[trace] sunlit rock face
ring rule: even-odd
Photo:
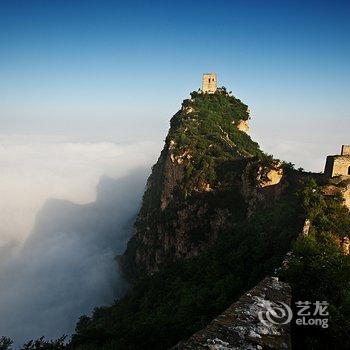
[[[242,131],[246,133],[250,133],[249,132],[250,129],[249,124],[247,120],[240,120],[237,125],[238,130]]]

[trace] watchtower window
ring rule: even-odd
[[[350,167],[349,165],[348,171],[348,175],[350,175]]]

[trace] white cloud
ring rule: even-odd
[[[118,145],[111,143],[72,143],[49,137],[0,136],[0,254],[0,333],[14,339],[16,346],[29,339],[44,336],[50,338],[71,333],[79,316],[85,313],[90,313],[95,306],[109,304],[124,292],[125,285],[118,271],[115,256],[122,253],[132,232],[132,223],[138,209],[148,173],[159,152],[157,145],[149,143]]]
[[[33,224],[35,214],[47,198],[55,198],[64,199],[83,204],[94,200],[99,179],[103,174],[116,178],[120,177],[126,174],[132,169],[139,166],[145,166],[150,167],[160,149],[153,143],[143,143],[124,145],[119,145],[112,143],[77,143],[65,142],[59,139],[46,136],[12,136],[0,135],[0,220],[2,224],[0,230],[0,247],[8,239],[22,240],[29,232]]]

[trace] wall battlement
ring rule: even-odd
[[[344,145],[343,144],[341,152],[341,155],[336,155],[328,156],[326,162],[325,171],[325,175],[329,178],[330,178],[338,176],[350,176],[350,146]]]
[[[350,145],[343,145],[342,148],[341,155],[343,155],[350,156]]]

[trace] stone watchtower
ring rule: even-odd
[[[325,175],[330,178],[332,177],[341,176],[350,176],[350,145],[342,145],[341,155],[336,155],[328,156],[326,162],[325,171]]]
[[[206,73],[208,74],[203,74],[202,85],[202,91],[205,93],[215,93],[215,92],[217,89],[217,77],[216,73]]]

